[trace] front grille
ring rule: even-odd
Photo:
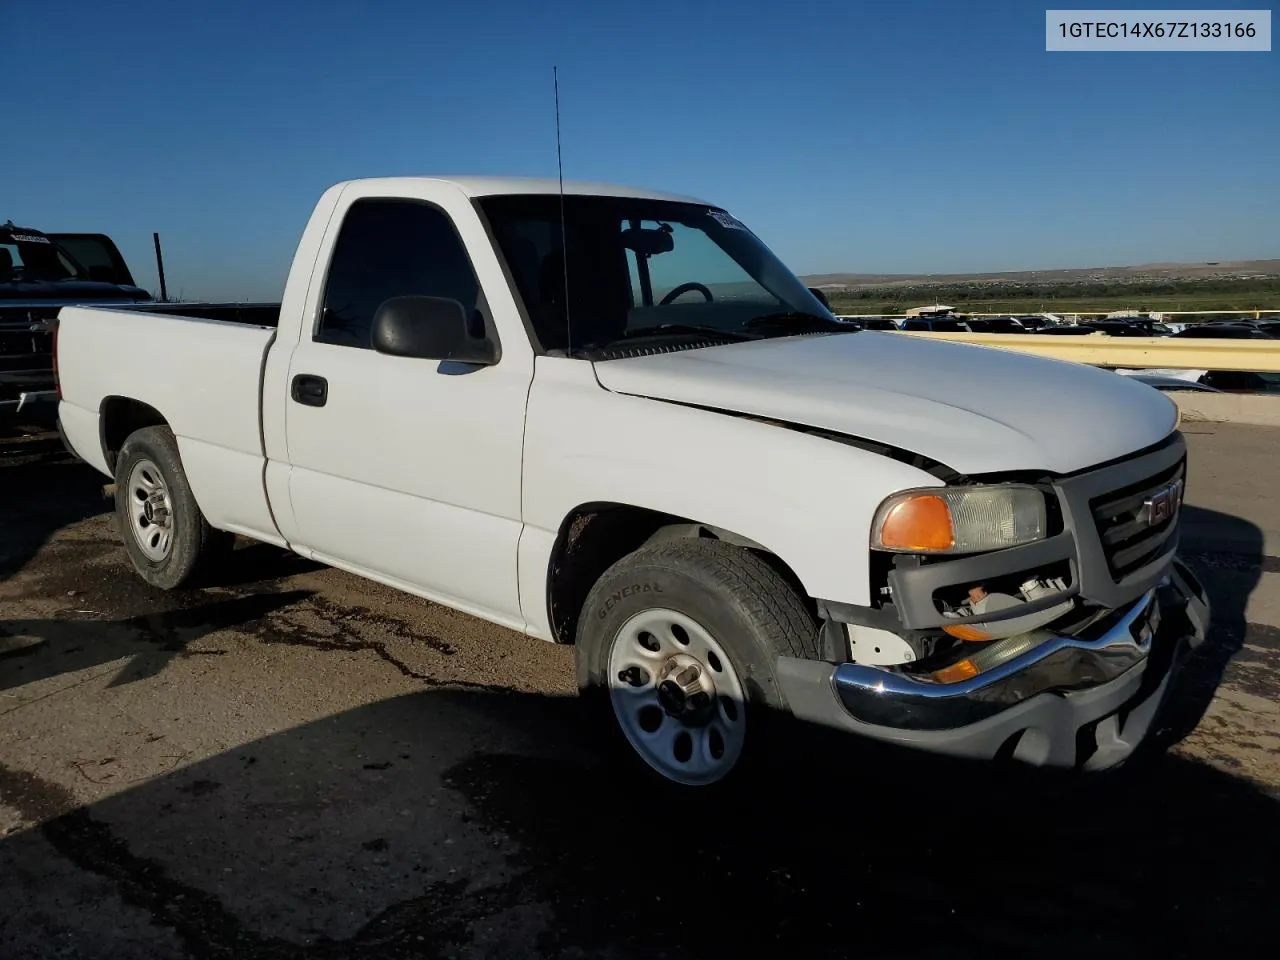
[[[1141,568],[1167,551],[1180,521],[1182,493],[1185,482],[1186,462],[1185,456],[1174,464],[1128,487],[1110,492],[1090,500],[1090,507],[1111,575],[1117,581]],[[1172,484],[1176,484],[1169,516],[1159,517],[1159,503],[1153,507],[1153,501]]]
[[[54,382],[51,333],[37,325],[44,317],[33,316],[34,311],[7,310],[0,304],[0,403],[13,402],[24,391],[51,389]]]
[[[0,329],[0,356],[5,357],[22,358],[30,355],[49,352],[51,345],[50,334],[37,330],[8,328],[10,329]]]

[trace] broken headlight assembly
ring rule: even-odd
[[[871,534],[872,549],[898,555],[898,562],[944,562],[954,557],[991,553],[1043,540],[1051,534],[1050,496],[1034,485],[1015,483],[997,484],[911,489],[887,497],[876,511]],[[937,682],[956,682],[1018,657],[1049,637],[1044,628],[1068,613],[1076,606],[1068,594],[1067,565],[1055,565],[957,582],[953,588],[938,591],[932,598],[943,618],[938,640],[921,642],[922,661],[916,667],[926,669]]]

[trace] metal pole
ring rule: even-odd
[[[163,259],[160,240],[158,232],[153,232],[153,238],[160,288],[160,297],[162,302],[168,301]]]

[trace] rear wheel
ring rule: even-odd
[[[115,504],[117,518],[126,550],[135,569],[148,583],[162,589],[174,589],[187,583],[195,573],[231,546],[234,535],[212,529],[200,511],[183,470],[175,438],[168,427],[154,426],[137,431],[127,438],[117,458]]]
[[[816,655],[816,626],[801,597],[765,560],[747,550],[708,539],[688,539],[643,548],[615,563],[589,593],[579,624],[576,652],[579,687],[603,726],[613,730],[613,743],[643,763],[643,768],[674,784],[696,788],[721,783],[762,760],[785,705],[773,671],[776,657]]]

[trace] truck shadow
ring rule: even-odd
[[[109,511],[110,505],[101,492],[104,478],[86,465],[77,461],[64,450],[56,435],[29,431],[11,424],[0,433],[0,582],[23,568],[53,534],[67,525]]]
[[[205,587],[242,588],[255,591],[272,588],[273,583],[288,577],[325,569],[324,565],[301,556],[288,550],[269,544],[241,539],[228,561],[201,577],[199,585]]]
[[[112,501],[101,493],[108,479],[70,455],[44,423],[0,424],[0,582],[16,574],[59,530],[82,520],[113,511]],[[262,587],[292,575],[323,569],[322,565],[268,544],[242,541],[229,561],[199,580],[198,587]]]
[[[1087,780],[945,761],[796,729],[807,748],[730,794],[679,796],[635,776],[585,740],[590,724],[577,699],[439,689],[390,699],[261,738],[85,807],[54,783],[0,766],[0,795],[33,827],[0,840],[0,867],[62,858],[146,915],[145,929],[169,931],[188,956],[287,958],[482,956],[714,957],[754,955],[762,944],[807,957],[884,956],[901,957],[1260,956],[1275,936],[1270,918],[1280,837],[1277,802],[1243,780],[1174,756],[1159,757],[1136,773]],[[23,957],[51,956],[52,947],[120,958],[155,955],[140,934],[59,901],[59,890],[28,884],[0,868],[0,896],[10,907],[7,940]]]
[[[0,691],[10,690],[53,677],[122,661],[108,686],[117,686],[158,675],[173,659],[226,656],[226,649],[191,648],[201,640],[218,631],[252,624],[272,613],[312,595],[310,591],[294,590],[220,599],[214,599],[197,593],[176,595],[170,602],[182,605],[114,619],[83,619],[61,618],[0,620],[0,651],[6,639],[14,641],[12,651],[0,653]]]
[[[1196,729],[1224,679],[1247,689],[1255,683],[1248,668],[1250,657],[1238,662],[1244,644],[1261,634],[1274,633],[1274,628],[1248,623],[1247,602],[1260,583],[1262,570],[1280,566],[1280,560],[1264,556],[1264,533],[1248,520],[1200,507],[1185,506],[1181,554],[1204,585],[1212,604],[1212,623],[1207,640],[1184,667],[1164,722],[1152,738],[1152,744],[1164,747],[1179,742]]]

